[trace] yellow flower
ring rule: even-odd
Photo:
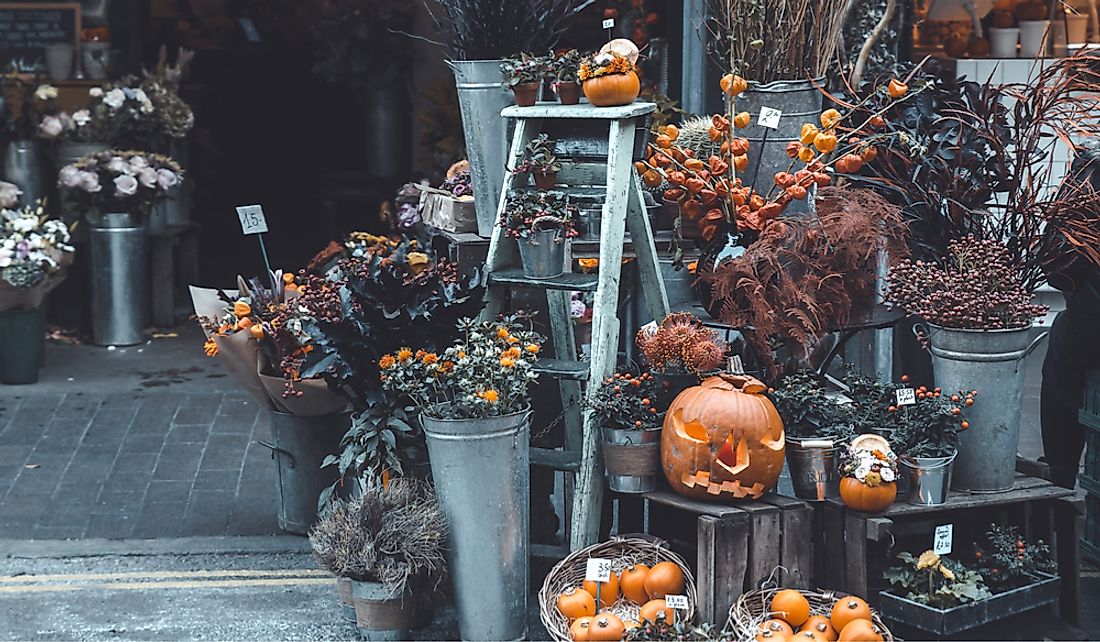
[[[518,343],[520,340],[517,338],[513,336],[508,336],[506,339],[507,343],[512,344]]]
[[[917,564],[917,569],[921,570],[938,566],[940,563],[940,556],[931,550],[927,550],[920,555]]]
[[[502,326],[497,328],[497,338],[502,339],[506,339],[510,337],[510,334],[507,328]]]
[[[504,367],[509,368],[514,367],[516,362],[513,358],[509,357],[501,357],[499,361],[500,365]]]
[[[595,258],[582,258],[578,259],[578,263],[581,268],[585,270],[589,270],[597,268],[599,264],[599,260]]]
[[[477,394],[480,396],[480,397],[491,403],[496,403],[499,398],[498,392],[491,389]]]
[[[944,578],[950,581],[954,581],[956,578],[954,573],[950,569],[940,564],[939,569]]]
[[[215,357],[218,353],[218,347],[216,343],[213,338],[208,338],[204,344],[204,350],[206,355],[210,357]]]
[[[410,270],[414,276],[418,275],[426,269],[430,267],[430,260],[427,254],[420,252],[410,252],[406,258]]]
[[[465,359],[466,357],[466,352],[463,350],[459,350],[456,355],[458,359]]]
[[[517,346],[512,346],[503,352],[502,356],[517,358],[521,356],[521,351]]]
[[[295,275],[290,272],[285,272],[282,276],[283,281],[285,285],[293,284],[295,280]]]
[[[411,349],[407,348],[401,348],[397,354],[397,360],[400,362],[405,362],[413,357],[413,353]]]
[[[434,353],[425,353],[421,358],[422,363],[429,365],[436,363],[438,360],[438,356]]]
[[[533,354],[537,354],[540,350],[540,346],[536,344],[528,344],[526,347],[527,352]]]
[[[877,487],[882,483],[882,479],[880,474],[876,472],[868,472],[865,477],[864,482],[867,486],[872,487]]]
[[[252,311],[250,304],[246,301],[242,300],[237,300],[233,306],[233,315],[239,318],[250,315]]]
[[[384,370],[392,367],[395,365],[396,361],[392,355],[387,354],[382,357],[379,361],[379,367]]]

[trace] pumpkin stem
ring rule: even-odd
[[[734,389],[747,394],[761,394],[767,390],[767,386],[753,376],[742,373],[738,374],[722,372],[717,375],[724,381],[733,386]]]

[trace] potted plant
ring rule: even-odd
[[[418,595],[432,592],[443,578],[446,567],[444,552],[446,525],[430,486],[410,479],[395,479],[386,484],[370,485],[360,496],[347,501],[337,500],[309,533],[310,542],[318,562],[337,577],[342,604],[350,597],[360,635],[366,640],[405,640],[414,621],[414,603]]]
[[[557,180],[557,175],[562,169],[561,163],[554,154],[555,140],[549,138],[548,134],[541,133],[526,145],[523,151],[523,159],[517,163],[513,171],[517,174],[528,174],[533,177],[536,189],[541,190],[550,190],[555,187]]]
[[[0,384],[27,384],[36,382],[43,358],[46,330],[43,302],[46,295],[62,281],[74,251],[67,226],[61,220],[51,219],[46,213],[41,202],[14,210],[19,191],[12,183],[0,182],[0,254]]]
[[[523,107],[533,106],[537,100],[542,80],[546,70],[546,62],[543,58],[526,53],[522,53],[515,57],[505,58],[500,65],[500,70],[504,77],[504,85],[514,93],[516,105]]]
[[[50,138],[51,131],[43,128],[49,118],[60,111],[57,104],[58,88],[36,79],[29,81],[15,73],[0,78],[0,89],[7,89],[11,82],[21,99],[18,118],[13,113],[10,100],[4,100],[0,112],[6,143],[3,155],[3,176],[22,192],[23,202],[32,204],[47,196],[46,159],[43,140]],[[60,127],[59,121],[50,128]],[[10,97],[11,93],[4,92]]]
[[[543,341],[518,317],[508,317],[498,322],[478,322],[468,318],[458,321],[459,340],[440,352],[402,348],[378,360],[384,387],[392,395],[409,398],[419,410],[429,452],[432,474],[449,534],[448,556],[453,582],[461,636],[465,639],[521,639],[526,629],[528,561],[529,450],[530,410],[529,385],[538,378],[534,370]],[[485,584],[498,587],[512,597],[488,612],[484,607]],[[513,552],[502,558],[499,551]]]
[[[651,373],[634,374],[627,372],[616,372],[602,383],[587,403],[601,427],[603,458],[611,491],[630,493],[641,493],[655,490],[660,471],[660,438],[664,412],[659,409],[660,389]]]
[[[640,82],[633,63],[630,59],[614,51],[599,52],[581,64],[578,74],[585,96],[592,105],[599,107],[617,106],[631,104],[640,94]]]
[[[499,225],[505,229],[505,236],[517,239],[525,277],[539,279],[552,278],[560,275],[564,272],[567,241],[578,235],[575,224],[578,211],[563,192],[551,192],[512,190],[507,196],[504,210]]]
[[[893,503],[897,493],[897,457],[884,439],[868,440],[865,435],[856,438],[846,452],[846,457],[841,469],[842,477],[839,488],[841,498],[846,506],[854,510],[866,512],[881,512]]]
[[[581,53],[574,48],[566,51],[559,53],[551,59],[550,66],[554,76],[553,87],[561,104],[566,105],[575,105],[579,103],[581,92],[581,85],[579,77],[579,72],[582,59]]]
[[[59,184],[89,224],[93,341],[98,345],[134,345],[144,341],[145,314],[148,294],[146,285],[147,221],[153,207],[167,198],[170,190],[183,180],[182,170],[172,159],[162,155],[136,151],[108,150],[86,156],[59,171]]]
[[[640,329],[635,338],[637,345],[653,370],[654,376],[660,387],[660,408],[665,408],[680,392],[699,383],[702,378],[715,372],[723,366],[727,345],[719,339],[717,332],[705,327],[700,320],[690,313],[671,313],[659,323],[650,323]]]

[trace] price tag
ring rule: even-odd
[[[235,208],[240,221],[243,234],[248,235],[268,232],[266,220],[261,205],[248,205]]]
[[[952,552],[953,524],[938,525],[935,530],[933,548],[933,552],[939,555],[946,555]]]
[[[779,124],[782,112],[780,110],[765,106],[761,108],[757,123],[761,126],[773,129],[777,129]]]
[[[668,608],[686,611],[689,607],[686,595],[666,595],[664,599]]]
[[[614,18],[603,19],[602,26],[603,29],[611,29],[615,26],[615,22]]]
[[[585,579],[586,581],[603,582],[608,582],[610,577],[612,563],[610,559],[594,558],[589,558],[587,561]]]
[[[916,399],[915,390],[911,388],[901,388],[896,391],[896,401],[898,406],[912,405],[916,404]]]

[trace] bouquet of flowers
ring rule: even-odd
[[[64,276],[64,269],[71,263],[74,247],[69,244],[70,236],[68,228],[62,221],[49,218],[41,203],[18,210],[8,209],[13,203],[6,195],[12,193],[14,186],[8,183],[0,183],[0,203],[4,208],[0,213],[0,310],[35,309],[40,305],[45,295],[59,284]]]
[[[75,163],[63,167],[59,173],[59,185],[67,190],[82,212],[99,214],[124,212],[145,216],[149,214],[155,204],[167,198],[169,190],[183,181],[183,172],[178,164],[167,156],[137,151],[108,150],[86,156]]]
[[[896,481],[898,473],[897,458],[894,452],[889,449],[849,448],[841,472],[844,477],[851,477],[866,485],[874,487],[882,483],[887,483]]]
[[[105,142],[111,146],[164,147],[170,139],[185,137],[195,123],[191,109],[179,96],[173,84],[154,76],[139,81],[132,76],[104,87],[93,87],[88,91],[92,102],[88,107],[71,113],[62,111],[51,112],[43,117],[38,128],[42,137],[68,142]]]
[[[60,111],[56,101],[58,94],[58,88],[45,83],[28,82],[17,75],[0,78],[0,90],[9,82],[13,82],[22,94],[21,108],[18,118],[13,115],[8,101],[3,101],[2,110],[3,127],[9,140],[28,140],[46,135],[38,128],[44,119],[56,114]]]

